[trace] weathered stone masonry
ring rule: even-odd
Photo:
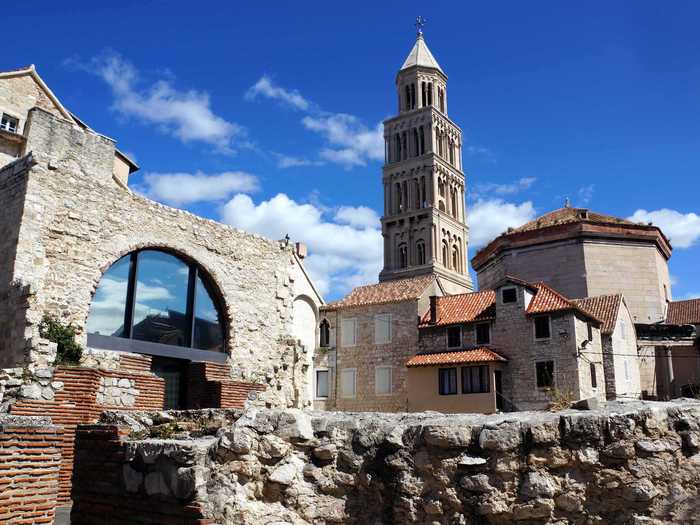
[[[96,523],[108,515],[111,523],[183,523],[252,524],[263,523],[324,524],[328,523],[533,524],[640,524],[695,523],[700,507],[700,402],[686,400],[670,403],[612,402],[602,411],[529,412],[500,415],[354,414],[290,411],[194,411],[175,413],[132,413],[128,419],[118,413],[104,414],[105,424],[79,428],[72,517],[74,523]],[[171,439],[143,439],[135,436],[165,428],[179,423]]]
[[[295,261],[293,246],[263,238],[156,203],[120,188],[110,179],[115,147],[110,139],[79,130],[56,116],[35,108],[30,113],[28,144],[35,152],[0,171],[0,191],[3,235],[1,265],[3,281],[0,286],[4,317],[1,329],[0,366],[28,365],[30,369],[50,364],[51,354],[42,358],[36,354],[39,340],[37,326],[44,313],[49,313],[78,328],[85,343],[84,329],[92,296],[104,271],[123,255],[140,248],[160,248],[197,262],[207,273],[223,296],[230,364],[236,378],[260,380],[270,385],[264,399],[273,405],[303,404],[306,377],[294,365],[301,359],[300,350],[290,339]]]

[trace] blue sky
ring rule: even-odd
[[[100,132],[117,139],[120,149],[134,156],[142,168],[130,184],[150,197],[277,238],[290,235],[309,244],[312,255],[306,263],[327,298],[333,299],[355,285],[376,281],[381,250],[377,218],[381,213],[381,121],[397,112],[393,78],[414,42],[413,18],[420,13],[429,20],[424,32],[429,47],[449,77],[448,92],[450,116],[463,129],[472,247],[538,214],[560,207],[568,195],[574,204],[623,217],[651,220],[663,227],[675,247],[671,263],[674,299],[699,295],[700,224],[697,181],[700,170],[700,35],[698,2],[503,2],[484,5],[471,2],[246,2],[121,2],[114,8],[95,3],[13,2],[6,8],[0,69],[11,69],[32,63],[65,105]]]

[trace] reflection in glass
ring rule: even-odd
[[[109,268],[102,278],[95,293],[90,310],[90,314],[87,321],[87,332],[92,333],[120,337],[124,336],[124,322],[127,296],[130,262],[130,256],[126,255],[116,262]]]
[[[138,257],[132,339],[184,347],[188,345],[187,312],[187,298],[189,266],[174,256],[163,252],[147,250],[139,253]]]
[[[223,351],[223,332],[217,309],[200,275],[198,275],[196,281],[195,308],[194,334],[193,347],[204,350]]]

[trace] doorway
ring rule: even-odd
[[[187,373],[188,361],[177,359],[154,356],[152,359],[151,372],[163,379],[165,383],[163,405],[164,410],[177,410],[185,408]]]

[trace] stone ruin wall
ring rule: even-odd
[[[266,239],[152,201],[120,188],[110,179],[115,147],[110,139],[84,131],[40,109],[33,109],[29,115],[27,143],[33,153],[0,170],[0,247],[5,247],[0,262],[0,362],[13,384],[21,376],[26,384],[30,375],[50,375],[56,348],[39,337],[38,324],[46,312],[78,327],[81,344],[86,342],[85,326],[93,294],[104,272],[120,257],[136,249],[153,247],[168,250],[197,262],[209,274],[223,296],[224,314],[229,328],[227,342],[233,379],[258,383],[268,387],[261,395],[264,404],[283,407],[308,405],[308,351],[291,337],[295,279],[298,273],[292,245]],[[103,352],[88,352],[85,363],[118,361],[119,356],[106,357]],[[4,387],[0,377],[0,396]]]
[[[697,523],[700,507],[700,401],[683,400],[669,403],[644,402],[610,403],[602,411],[529,412],[487,416],[475,415],[337,413],[267,410],[162,412],[104,413],[100,425],[80,426],[77,439],[72,518],[74,524],[95,523],[104,515],[134,523],[249,524],[267,523],[314,524],[511,524],[638,524]]]

